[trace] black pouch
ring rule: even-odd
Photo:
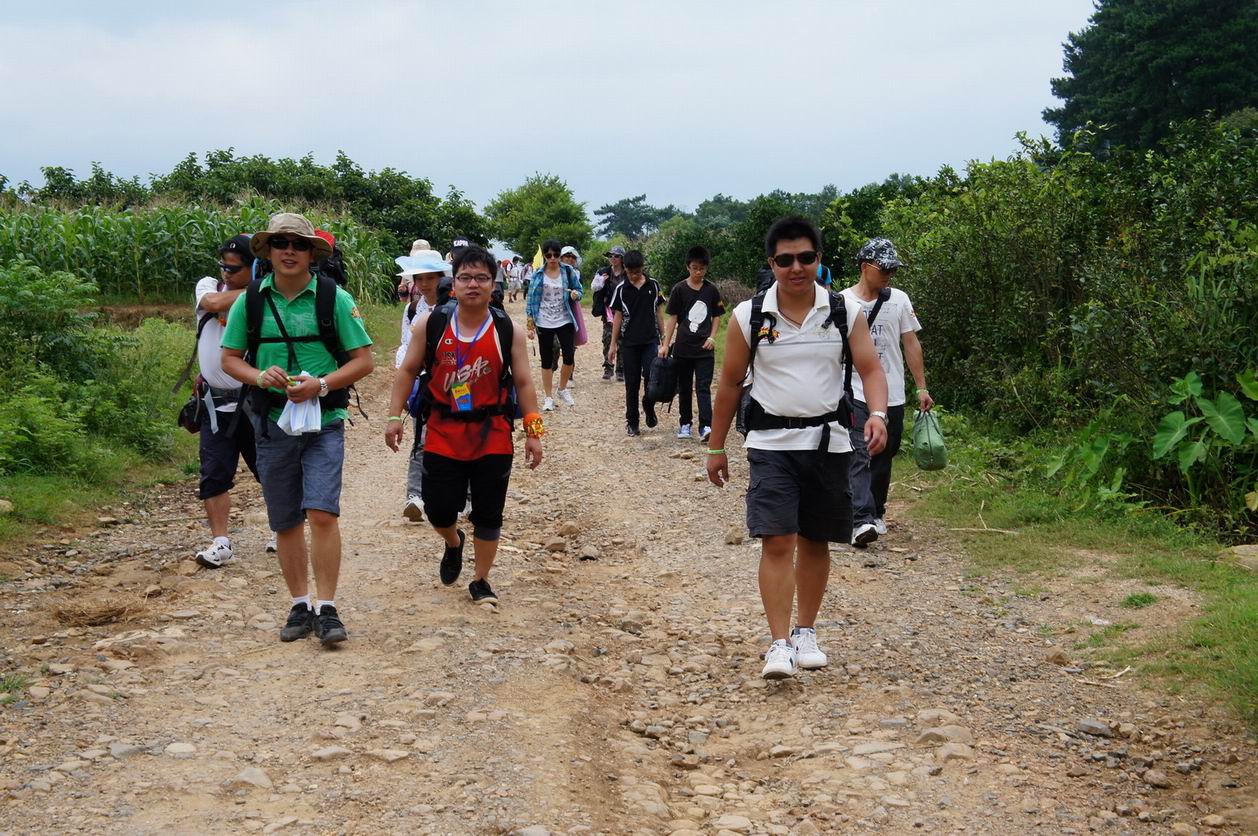
[[[205,384],[204,379],[198,376],[194,381],[190,397],[179,410],[177,418],[177,424],[192,434],[197,434],[200,430],[200,415],[204,405],[203,397]]]

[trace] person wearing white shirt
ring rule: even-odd
[[[891,480],[892,462],[901,445],[906,397],[904,369],[906,362],[914,377],[919,410],[928,411],[935,405],[926,387],[922,346],[916,334],[921,328],[908,294],[889,285],[901,263],[892,241],[885,238],[874,238],[866,242],[856,255],[860,281],[843,291],[844,298],[864,312],[887,384],[887,446],[872,456],[864,447],[863,428],[869,412],[865,399],[862,378],[857,374],[853,379],[855,411],[851,435],[854,452],[851,462],[850,479],[853,508],[853,545],[863,548],[887,532],[884,519]]]
[[[250,236],[241,234],[227,241],[219,249],[220,278],[203,277],[196,286],[194,315],[199,328],[197,355],[202,383],[198,389],[205,403],[200,413],[199,450],[199,497],[203,502],[212,538],[211,544],[195,554],[196,562],[207,568],[219,568],[235,560],[229,534],[230,494],[241,457],[257,478],[255,445],[251,421],[236,416],[242,384],[223,372],[221,364],[221,341],[228,311],[250,282],[253,257],[250,247]]]
[[[438,283],[448,271],[449,266],[435,250],[417,250],[412,255],[394,259],[400,268],[398,275],[404,284],[409,281],[409,286],[405,288],[410,301],[403,309],[401,343],[395,355],[395,368],[400,368],[420,316],[436,305]],[[415,415],[415,430],[408,467],[406,498],[402,513],[405,518],[413,522],[422,522],[424,518],[424,507],[422,499],[423,455],[425,433],[422,416]],[[417,397],[418,385],[411,396]]]
[[[821,254],[820,234],[811,222],[799,216],[777,220],[766,235],[766,249],[775,282],[762,294],[737,306],[727,336],[707,459],[708,478],[719,487],[730,481],[725,441],[751,367],[747,447],[751,476],[746,500],[750,536],[762,539],[758,584],[772,639],[761,675],[768,680],[794,676],[797,667],[812,669],[826,666],[828,659],[818,646],[815,625],[828,580],[830,564],[828,543],[849,541],[852,521],[847,479],[851,455],[844,387],[845,351],[865,382],[865,394],[872,410],[864,430],[867,448],[876,454],[885,444],[886,383],[862,312],[816,284],[815,273]],[[751,321],[757,298],[763,311],[763,325],[752,335]],[[789,629],[794,600],[799,602],[795,630]]]

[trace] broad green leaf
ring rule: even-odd
[[[1236,375],[1236,379],[1244,395],[1251,400],[1258,400],[1258,378],[1256,378],[1254,370],[1250,369]]]
[[[1200,461],[1204,460],[1207,450],[1207,443],[1200,439],[1196,441],[1184,446],[1179,449],[1178,459],[1180,471],[1186,474],[1192,465]]]
[[[1065,464],[1067,454],[1063,452],[1048,463],[1046,471],[1046,478],[1051,478],[1057,474]]]
[[[1193,419],[1191,423],[1182,411],[1175,411],[1164,416],[1159,425],[1152,444],[1152,453],[1155,460],[1165,456],[1178,445],[1186,435],[1190,426],[1200,419]]]
[[[1200,396],[1203,390],[1201,378],[1195,371],[1190,371],[1185,377],[1172,381],[1171,388],[1174,397],[1170,398],[1170,403],[1176,404],[1181,403],[1191,397]]]
[[[1258,418],[1249,418],[1247,421],[1247,425],[1252,435],[1254,436],[1255,440],[1258,440]]]
[[[1252,512],[1258,512],[1258,489],[1257,489],[1246,494],[1245,499],[1247,508]]]
[[[1245,431],[1245,417],[1239,401],[1231,394],[1223,392],[1213,401],[1203,397],[1196,398],[1196,403],[1206,421],[1216,434],[1235,445],[1243,442]]]

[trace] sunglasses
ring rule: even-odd
[[[297,252],[305,252],[313,250],[314,246],[310,241],[299,238],[293,238],[273,237],[268,240],[268,247],[273,250],[278,250],[291,249]]]
[[[233,275],[243,269],[245,269],[245,265],[229,265],[221,261],[217,263],[221,270],[229,275]]]
[[[560,254],[558,251],[548,251],[544,253],[544,257],[549,258],[558,258]]]
[[[777,255],[771,258],[772,263],[778,267],[783,269],[791,267],[797,261],[802,266],[806,267],[815,264],[818,260],[818,253],[815,251],[804,251],[796,254],[787,254]]]

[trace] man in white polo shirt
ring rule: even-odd
[[[861,376],[853,379],[855,410],[851,435],[853,447],[850,475],[853,510],[852,544],[862,548],[888,532],[884,520],[886,503],[891,481],[892,462],[900,447],[906,400],[904,368],[906,361],[914,377],[919,410],[929,411],[934,403],[926,387],[922,346],[916,335],[921,328],[910,299],[906,293],[889,285],[901,263],[890,239],[874,238],[865,243],[855,257],[860,274],[858,284],[841,291],[848,303],[857,306],[864,312],[887,383],[888,443],[881,452],[873,456],[864,449],[863,429],[868,412]]]
[[[848,484],[851,451],[849,406],[845,401],[845,343],[849,344],[852,365],[860,372],[871,413],[864,430],[867,448],[876,454],[886,443],[886,384],[862,311],[815,283],[816,267],[821,254],[820,236],[814,224],[802,217],[786,217],[775,222],[766,236],[766,250],[775,281],[764,293],[737,306],[727,335],[707,462],[708,477],[719,486],[729,481],[729,470],[724,445],[750,367],[752,371],[746,422],[750,483],[747,495],[747,524],[752,536],[762,539],[759,586],[772,638],[762,675],[768,680],[794,676],[797,666],[810,669],[826,666],[828,657],[818,648],[815,625],[830,571],[828,543],[850,541],[852,520]],[[795,597],[799,598],[796,628],[789,629]],[[752,320],[762,320],[753,334]]]

